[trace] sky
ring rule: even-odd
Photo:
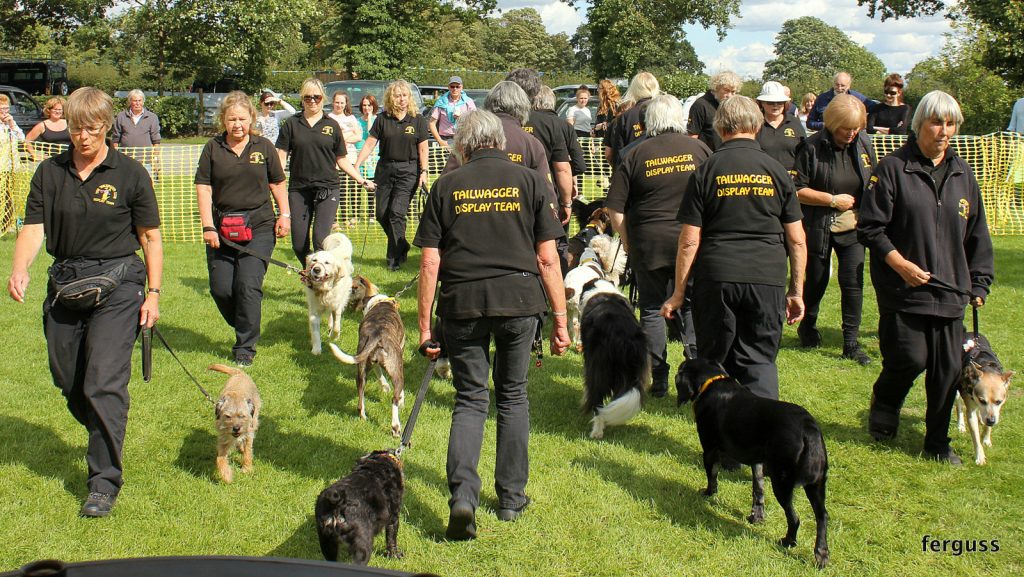
[[[856,0],[742,0],[740,19],[736,19],[726,38],[720,43],[714,30],[705,30],[698,26],[686,27],[687,36],[705,67],[706,74],[731,69],[742,77],[760,78],[766,61],[775,57],[772,44],[784,21],[804,16],[815,16],[842,30],[856,42],[877,55],[891,72],[907,74],[918,61],[938,54],[944,42],[942,34],[949,31],[949,23],[940,15],[909,20],[889,20],[885,22],[868,18],[866,8],[857,6]],[[539,12],[549,33],[566,32],[571,36],[586,17],[586,4],[574,9],[559,0],[498,0],[498,6],[502,9],[533,7]]]

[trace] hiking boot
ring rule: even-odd
[[[475,510],[471,505],[463,501],[458,501],[451,506],[450,515],[448,526],[446,532],[446,538],[453,541],[459,541],[475,539],[477,535],[475,520]]]
[[[856,362],[862,366],[867,366],[871,364],[872,360],[866,353],[858,342],[853,342],[851,343],[846,343],[843,350],[842,357]]]
[[[106,493],[94,492],[90,492],[80,511],[81,517],[88,517],[92,518],[105,517],[109,515],[116,501],[116,495]]]
[[[950,447],[940,452],[934,452],[926,450],[923,451],[923,455],[928,459],[940,462],[947,463],[952,466],[962,466],[962,461],[958,455]]]
[[[527,497],[525,502],[521,505],[515,508],[500,508],[496,513],[496,515],[499,520],[508,522],[517,520],[529,505],[530,505],[531,501],[529,497]]]
[[[805,328],[802,324],[798,329],[798,335],[800,342],[800,346],[806,348],[816,348],[820,346],[822,341],[821,333],[815,327],[811,326]]]

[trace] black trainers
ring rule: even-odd
[[[449,521],[446,533],[446,538],[453,541],[459,541],[475,539],[477,535],[475,520],[475,511],[473,507],[466,502],[458,501],[451,508]]]
[[[116,495],[97,492],[90,492],[80,511],[80,516],[89,518],[105,517],[109,515],[116,501]]]
[[[802,324],[798,329],[798,335],[800,342],[800,346],[806,348],[815,348],[820,346],[822,341],[821,333],[814,327],[805,328]]]
[[[518,507],[509,509],[503,508],[497,510],[496,515],[499,520],[508,522],[517,520],[529,505],[530,505],[531,501],[529,497],[527,497],[525,502]]]
[[[940,462],[947,463],[952,466],[962,466],[962,461],[958,455],[950,448],[948,448],[940,452],[933,452],[926,450],[923,451],[923,455],[928,459]]]
[[[844,345],[842,357],[856,362],[862,366],[867,366],[873,363],[871,359],[862,348],[858,341]]]
[[[241,354],[236,357],[235,361],[236,365],[242,368],[251,367],[254,362],[254,356],[252,355]]]

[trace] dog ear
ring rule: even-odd
[[[221,419],[222,409],[226,403],[226,399],[222,398],[215,404],[215,416],[217,419]]]
[[[1003,380],[1005,387],[1009,388],[1011,378],[1014,376],[1015,372],[1011,370],[1003,372],[1001,376]]]
[[[250,415],[250,416],[254,416],[255,414],[255,406],[252,400],[253,399],[246,399],[246,403],[249,409]]]
[[[567,300],[572,299],[575,294],[575,289],[573,288],[567,288],[569,287],[565,288],[565,297]]]
[[[972,360],[965,364],[963,370],[962,377],[969,382],[975,382],[981,377],[981,366]]]

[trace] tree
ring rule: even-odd
[[[852,41],[845,33],[815,17],[803,17],[785,21],[773,47],[776,57],[765,64],[763,79],[779,81],[789,86],[793,94],[823,91],[832,85],[832,76],[841,71],[849,72],[853,78],[855,89],[870,96],[880,96],[885,70],[884,64],[871,52]]]
[[[504,12],[500,17],[487,19],[483,30],[484,36],[482,41],[485,57],[484,65],[487,70],[510,70],[522,67],[531,67],[542,71],[553,70],[564,70],[573,67],[574,54],[567,35],[563,33],[549,35],[546,31],[539,13],[533,8],[520,8]]]
[[[106,10],[113,4],[114,0],[0,0],[0,12],[3,16],[0,20],[0,45],[7,48],[32,48],[40,38],[38,26],[45,26],[48,32],[60,38],[82,25],[102,19]]]
[[[698,73],[703,69],[682,29],[683,24],[698,23],[708,28],[715,27],[721,38],[729,26],[730,18],[739,14],[740,0],[666,0],[662,2],[644,2],[640,0],[593,0],[587,12],[590,39],[591,63],[598,77],[630,76],[643,69],[666,72],[670,70],[676,71],[681,68],[685,71]],[[565,0],[571,5],[576,0]]]
[[[973,32],[983,48],[980,54],[981,61],[984,65],[1016,85],[1024,85],[1024,0],[960,0],[952,5],[946,17],[959,21],[965,20],[978,27]],[[858,0],[858,5],[867,6],[869,16],[873,18],[878,16],[883,20],[890,18],[909,18],[921,15],[935,14],[948,7],[942,0]]]

